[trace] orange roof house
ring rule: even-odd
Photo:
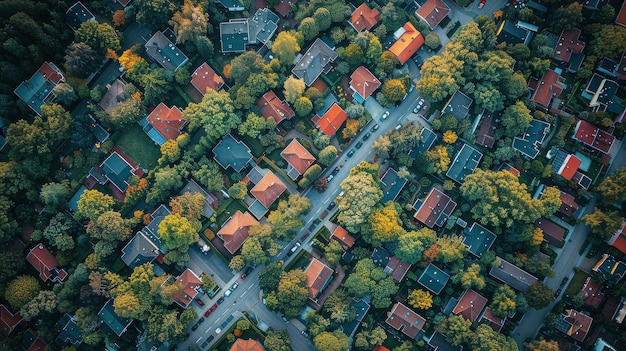
[[[267,92],[258,100],[257,105],[260,110],[262,115],[266,118],[272,118],[278,123],[285,119],[290,119],[294,117],[295,113],[289,104],[286,100],[280,100],[277,96],[274,91],[271,90]]]
[[[419,333],[424,327],[426,323],[425,319],[400,302],[399,302],[394,305],[392,309],[388,314],[388,316],[385,322],[396,330],[400,331],[412,339],[415,339]]]
[[[571,180],[578,169],[582,163],[580,159],[574,155],[568,154],[565,159],[563,163],[557,172],[561,176],[568,180]]]
[[[626,254],[626,222],[623,222],[622,228],[619,230],[614,234],[612,236],[607,242],[610,245],[614,247],[623,253]]]
[[[308,290],[310,299],[315,300],[320,293],[327,287],[332,277],[334,271],[329,267],[321,261],[316,258],[313,258],[308,266],[305,270],[307,281],[305,286]]]
[[[251,339],[247,340],[241,339],[237,339],[233,344],[230,349],[230,351],[265,351],[264,347],[263,347],[259,341]]]
[[[338,225],[333,232],[331,236],[331,238],[333,238],[337,240],[345,250],[349,249],[353,246],[355,242],[355,238],[350,235],[347,231],[347,230]]]
[[[396,41],[389,49],[399,60],[401,64],[406,63],[417,51],[424,43],[424,39],[421,33],[408,21],[403,27],[397,30],[394,34]]]
[[[590,330],[591,325],[594,319],[573,309],[570,310],[566,310],[566,314],[562,315],[564,323],[565,322],[563,326],[557,326],[557,328],[566,334],[578,341],[583,342]]]
[[[281,157],[286,160],[289,166],[287,172],[291,178],[295,180],[298,176],[304,174],[305,171],[314,163],[316,159],[298,140],[294,138],[281,153]]]
[[[273,172],[270,171],[252,188],[251,193],[265,208],[269,208],[274,201],[286,190],[286,186],[284,184]]]
[[[176,280],[174,284],[180,285],[182,287],[180,291],[173,297],[175,302],[184,308],[187,308],[191,302],[198,294],[197,288],[202,285],[202,281],[191,269],[187,268]]]
[[[358,7],[354,10],[349,21],[351,25],[357,32],[361,32],[365,30],[371,30],[378,22],[380,18],[380,12],[376,9],[369,8],[367,4],[363,3]]]
[[[183,117],[182,112],[178,107],[174,106],[171,109],[161,102],[150,114],[147,118],[147,120],[157,132],[167,140],[174,139],[180,135],[182,129],[187,123],[186,119]]]
[[[617,16],[616,15],[615,23],[619,25],[624,26],[626,27],[626,2],[623,2],[620,10]]]
[[[49,280],[60,283],[64,281],[68,274],[64,269],[58,269],[59,264],[57,260],[47,248],[43,246],[44,245],[40,243],[31,249],[25,259],[39,272],[39,277],[45,282]]]
[[[258,221],[248,212],[243,213],[238,210],[232,216],[222,227],[217,234],[224,242],[225,247],[232,255],[241,247],[248,237],[249,228],[254,225],[258,224]]]
[[[481,314],[487,303],[487,299],[473,290],[470,289],[465,291],[454,308],[452,312],[457,315],[461,315],[466,319],[472,322],[476,321]]]
[[[363,66],[360,66],[354,71],[350,77],[350,87],[358,97],[355,96],[355,99],[360,100],[365,100],[369,97],[380,87],[381,83],[368,69]]]
[[[333,104],[328,110],[322,117],[316,116],[319,120],[317,121],[317,125],[321,132],[327,135],[332,137],[338,130],[341,126],[347,119],[348,115],[337,103],[333,103]]]
[[[225,83],[222,77],[217,74],[206,62],[203,62],[192,74],[191,84],[204,96],[206,94],[207,88],[209,88],[215,91],[219,91]]]
[[[427,0],[415,13],[418,17],[425,21],[429,26],[431,30],[435,28],[447,15],[450,11],[450,7],[441,0]]]

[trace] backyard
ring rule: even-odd
[[[123,134],[115,134],[112,138],[117,146],[143,169],[151,169],[155,167],[160,156],[160,150],[142,129],[139,125],[132,125],[124,130]]]

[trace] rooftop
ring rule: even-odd
[[[532,39],[533,33],[525,27],[510,21],[503,21],[499,27],[496,33],[498,42],[503,42],[510,45],[521,44],[528,45]]]
[[[287,189],[285,185],[273,172],[269,171],[265,175],[260,182],[259,182],[252,188],[250,192],[265,208],[269,208],[279,197],[283,192]]]
[[[125,318],[119,317],[115,312],[113,304],[113,298],[110,298],[105,304],[98,313],[98,315],[103,321],[116,335],[121,336],[129,327],[133,320]]]
[[[298,61],[292,70],[292,72],[296,77],[304,79],[306,86],[311,86],[314,82],[321,74],[324,71],[329,68],[331,63],[338,57],[337,53],[321,39],[317,38],[311,46],[306,52]]]
[[[280,19],[279,16],[267,8],[259,8],[253,16],[248,20],[249,34],[249,44],[255,44],[259,43],[263,44],[267,44],[277,30]]]
[[[224,241],[225,248],[233,255],[243,244],[247,239],[249,235],[248,233],[251,226],[258,224],[258,221],[248,212],[243,213],[237,210],[226,222],[216,234]]]
[[[559,98],[564,89],[563,85],[561,83],[561,79],[560,75],[551,69],[547,69],[542,77],[539,81],[535,90],[532,96],[531,100],[540,107],[547,110],[548,109],[553,98]]]
[[[446,340],[446,336],[438,331],[435,331],[428,341],[428,345],[430,346],[432,351],[462,351],[463,347],[461,346],[453,346]]]
[[[489,250],[496,238],[496,235],[478,223],[474,222],[470,228],[465,228],[462,233],[463,238],[462,243],[467,247],[469,252],[478,257]]]
[[[70,344],[77,346],[82,343],[83,339],[81,328],[77,324],[77,318],[65,313],[57,323],[54,327],[60,332],[56,339],[61,345]]]
[[[469,145],[468,144],[464,144],[460,151],[456,155],[451,165],[446,174],[450,178],[458,183],[463,183],[466,176],[473,173],[477,167],[482,157],[482,153],[477,150]]]
[[[167,107],[162,101],[147,117],[148,123],[166,140],[176,139],[180,135],[182,130],[187,123],[186,119],[183,117],[181,109],[175,106],[171,108]]]
[[[49,280],[53,282],[60,283],[64,281],[68,274],[64,269],[59,269],[59,264],[56,258],[43,244],[39,243],[29,251],[25,259],[38,271],[40,279],[45,282]]]
[[[573,138],[592,148],[605,153],[609,153],[614,144],[615,138],[613,135],[583,120],[579,120],[576,126]]]
[[[499,257],[497,257],[501,265],[492,267],[489,273],[491,276],[510,286],[515,289],[524,293],[528,293],[530,286],[537,282],[537,278],[520,268]]]
[[[626,223],[625,221],[620,230],[619,230],[614,234],[612,236],[608,241],[607,239],[607,244],[608,244],[614,247],[624,254],[626,254]]]
[[[561,191],[561,195],[560,196],[562,203],[558,211],[559,212],[566,216],[571,217],[578,211],[579,207],[580,206],[576,203],[575,198],[573,195]]]
[[[442,114],[450,114],[459,120],[464,119],[469,113],[470,108],[473,102],[473,100],[468,96],[458,89],[450,99],[449,99],[444,108]]]
[[[215,72],[206,62],[203,62],[192,74],[191,84],[204,96],[206,93],[207,89],[211,89],[215,91],[219,91],[225,83],[222,77]]]
[[[332,278],[334,271],[329,267],[321,261],[313,257],[311,261],[305,270],[307,281],[305,286],[308,290],[310,299],[316,299],[319,294],[325,289]]]
[[[153,262],[159,254],[159,247],[143,233],[140,231],[126,244],[122,250],[121,260],[132,269],[145,263]]]
[[[429,26],[431,30],[435,28],[447,15],[450,11],[450,7],[446,3],[441,0],[427,0],[415,13],[418,17],[425,21]]]
[[[361,32],[365,30],[371,30],[378,22],[380,17],[380,13],[377,9],[369,7],[366,3],[363,3],[353,11],[349,20],[349,22],[352,26],[357,32]]]
[[[624,111],[624,107],[622,105],[622,100],[618,97],[616,95],[619,88],[619,84],[613,80],[607,79],[596,73],[594,73],[587,85],[583,94],[584,97],[590,97],[589,107],[593,108],[594,111],[606,111],[618,114]]]
[[[401,64],[405,64],[417,51],[424,43],[424,39],[421,33],[408,21],[403,27],[395,32],[399,34],[396,41],[389,49],[398,59]]]
[[[49,101],[54,97],[53,90],[58,84],[65,82],[65,78],[61,70],[55,65],[49,62],[44,62],[40,68],[36,71],[30,79],[23,82],[15,89],[14,93],[34,111],[39,115],[42,116],[41,106],[45,103]]]
[[[355,238],[350,235],[347,230],[342,227],[338,225],[337,225],[335,229],[333,231],[331,237],[332,238],[336,239],[342,246],[345,251],[353,246],[355,242]]]
[[[89,9],[79,1],[78,1],[67,10],[65,16],[66,23],[75,31],[78,30],[82,23],[91,20],[95,20],[95,16],[89,11]]]
[[[563,150],[559,150],[554,157],[552,167],[552,172],[560,175],[566,179],[571,180],[576,172],[582,164],[582,160],[575,156],[568,153]]]
[[[421,139],[417,142],[415,147],[411,151],[411,156],[415,159],[418,155],[427,151],[431,148],[433,144],[437,139],[437,134],[427,128],[423,128],[420,133]]]
[[[584,304],[590,307],[594,308],[598,308],[604,299],[604,293],[602,290],[602,285],[594,281],[591,277],[587,277],[581,289],[579,294],[583,299]]]
[[[290,119],[294,117],[295,113],[289,104],[286,100],[280,100],[277,96],[273,90],[267,92],[258,100],[257,105],[259,108],[262,115],[266,118],[273,118],[277,124],[286,119]]]
[[[294,138],[281,153],[281,157],[286,160],[289,165],[288,172],[292,179],[297,179],[297,177],[301,175],[315,162],[316,158],[295,138]]]
[[[19,324],[23,319],[19,313],[20,312],[12,313],[4,304],[0,304],[0,335],[9,336],[12,332]]]
[[[241,11],[245,10],[245,8],[239,0],[216,0],[216,4],[217,3],[221,5],[225,8],[230,11]]]
[[[182,66],[187,63],[189,59],[187,57],[162,31],[156,31],[155,34],[145,43],[146,52],[152,59],[164,68],[170,71],[175,71]]]
[[[401,282],[411,266],[411,264],[400,260],[400,259],[394,256],[388,251],[381,247],[377,247],[379,248],[374,248],[372,255],[373,262],[377,265],[383,268],[384,272],[388,275],[392,277],[394,281]]]
[[[128,98],[124,91],[124,87],[126,86],[126,83],[119,79],[117,79],[112,83],[111,83],[106,93],[102,97],[98,103],[99,106],[109,114],[116,106],[117,108],[118,103],[124,101]]]
[[[190,269],[188,268],[178,276],[174,284],[181,286],[181,290],[176,293],[173,297],[174,301],[183,308],[187,308],[191,302],[198,294],[197,288],[201,286],[202,282],[200,278]]]
[[[215,212],[212,206],[217,204],[218,200],[216,196],[207,192],[202,186],[197,183],[194,179],[190,179],[187,183],[181,190],[178,194],[193,193],[200,193],[204,197],[203,216],[206,218],[210,218]]]
[[[339,129],[348,118],[348,114],[335,102],[332,105],[317,122],[317,125],[321,132],[331,137],[336,134]]]
[[[426,319],[425,319],[400,302],[397,302],[391,309],[385,322],[396,330],[400,331],[412,339],[415,339],[422,330],[426,323]]]
[[[413,217],[427,226],[427,227],[432,228],[435,226],[441,227],[454,210],[457,204],[448,196],[440,190],[434,187],[433,187],[424,200],[418,199],[412,207],[417,210]]]
[[[215,161],[223,168],[226,169],[229,167],[238,172],[244,169],[245,167],[253,158],[250,150],[246,144],[234,138],[231,134],[226,134],[213,149],[214,157]]]
[[[457,303],[452,313],[459,315],[472,322],[475,322],[481,314],[487,303],[487,299],[473,290],[467,289],[463,294]]]
[[[501,111],[494,113],[489,113],[485,111],[485,113],[482,118],[480,124],[476,140],[477,144],[490,149],[495,145],[495,131],[500,127],[500,123]]]
[[[533,160],[539,153],[539,149],[550,130],[550,124],[546,122],[534,119],[533,119],[522,136],[516,136],[513,140],[512,147],[523,155]]]
[[[417,282],[435,294],[439,295],[446,285],[449,279],[449,275],[444,271],[431,263],[425,268],[423,272],[420,276]]]
[[[554,222],[548,219],[542,217],[538,219],[534,222],[535,227],[540,228],[543,232],[544,236],[543,237],[545,241],[552,245],[558,245],[562,242],[564,238],[566,233],[566,229],[560,226]]]
[[[360,66],[351,74],[350,79],[350,87],[358,97],[357,100],[363,101],[370,97],[381,85],[381,83],[368,69],[363,66]]]
[[[603,254],[603,255],[593,268],[593,271],[597,272],[602,274],[607,281],[612,284],[617,284],[623,277],[626,272],[626,265],[624,262],[616,260],[612,255],[607,254]]]
[[[380,181],[381,188],[383,192],[383,196],[380,201],[383,204],[391,200],[395,200],[406,184],[408,179],[400,178],[396,170],[391,167],[387,169]]]
[[[131,176],[133,176],[136,169],[121,155],[117,151],[113,151],[102,163],[100,166],[106,177],[111,183],[122,192],[125,192],[129,185],[128,180]]]
[[[265,349],[262,345],[258,340],[250,339],[246,340],[239,338],[232,345],[230,349],[230,351],[264,351]]]
[[[561,331],[578,341],[583,342],[587,335],[590,330],[591,325],[594,319],[586,315],[573,309],[569,310],[566,310],[562,317],[562,322],[557,324],[556,328]]]
[[[504,319],[499,317],[495,315],[490,307],[487,307],[484,311],[480,319],[481,322],[484,322],[488,324],[495,332],[499,333],[501,330],[504,324],[506,318]]]
[[[585,43],[580,40],[581,30],[576,28],[572,29],[565,29],[562,31],[557,44],[554,49],[553,56],[554,59],[564,62],[569,63],[573,55],[581,53],[585,47]]]

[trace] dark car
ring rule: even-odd
[[[339,167],[335,167],[331,174],[332,175],[334,176],[335,175],[339,172]]]
[[[351,157],[353,156],[355,152],[354,150],[350,150],[347,154],[347,157]]]
[[[379,126],[380,125],[376,124],[369,130],[372,132],[376,131],[379,127]]]
[[[215,311],[217,309],[218,305],[217,303],[215,304],[211,307],[211,311]]]
[[[328,210],[332,210],[336,205],[336,204],[335,202],[331,202],[327,208]]]
[[[569,278],[568,277],[564,277],[561,282],[560,285],[561,287],[564,286],[567,282]]]
[[[360,141],[354,146],[358,149],[361,148],[363,144],[363,143],[364,142]]]
[[[202,324],[204,321],[205,320],[204,317],[201,317],[198,322],[198,324]]]
[[[211,313],[212,312],[211,309],[208,309],[204,314],[205,317],[208,317]]]
[[[363,136],[363,140],[365,140],[370,139],[368,138],[372,135],[370,134],[372,133],[368,132]]]
[[[199,323],[197,323],[195,324],[191,327],[192,332],[193,331],[194,331],[198,329],[199,325]]]
[[[222,295],[218,300],[217,303],[218,305],[222,303],[225,299]]]
[[[555,290],[554,297],[555,298],[557,298],[560,294],[562,290],[560,287],[559,290],[558,288],[556,292]]]
[[[196,299],[196,302],[199,304],[197,305],[204,306],[204,302],[200,299],[198,299],[200,298]]]
[[[250,272],[252,272],[254,268],[251,266],[249,266],[244,272],[241,276],[241,279],[244,280]]]

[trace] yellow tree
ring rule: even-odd
[[[453,144],[458,140],[458,136],[454,131],[448,130],[444,132],[442,140],[446,143],[449,144]]]
[[[119,56],[118,61],[124,70],[130,74],[132,74],[133,70],[135,69],[137,64],[144,63],[147,65],[147,63],[143,57],[138,54],[133,52],[133,50],[130,49],[126,50]]]
[[[434,162],[434,172],[440,174],[448,170],[451,162],[448,152],[446,147],[442,145],[437,145],[435,148],[426,152],[427,156],[431,158]]]
[[[453,282],[457,283],[461,283],[462,287],[465,289],[475,288],[479,290],[483,289],[485,286],[485,281],[481,273],[481,269],[480,265],[474,263],[464,271],[461,271],[452,277]]]
[[[504,318],[511,315],[515,313],[516,307],[516,295],[514,291],[507,285],[500,285],[496,290],[492,299],[490,306],[494,314],[499,317]]]
[[[206,34],[208,21],[208,15],[205,14],[201,6],[194,6],[193,1],[186,0],[185,2],[178,12],[175,13],[169,23],[173,26],[177,36],[177,43],[184,43],[190,40],[194,40],[198,37]]]
[[[389,202],[386,206],[375,209],[369,216],[365,226],[362,229],[363,239],[374,246],[378,246],[384,243],[395,241],[405,232],[401,225],[401,221],[395,203]]]
[[[170,164],[175,162],[179,159],[180,155],[180,151],[178,143],[174,139],[170,139],[165,142],[160,148],[161,153],[161,157],[158,159],[158,163],[162,165],[165,164]]]
[[[421,289],[417,289],[412,291],[408,297],[408,301],[411,306],[415,308],[424,310],[432,308],[433,297],[431,293],[427,291]]]
[[[277,36],[272,45],[272,50],[279,60],[281,64],[286,65],[292,65],[296,55],[301,49],[294,35],[290,32],[282,31]]]
[[[443,236],[438,239],[436,243],[440,249],[438,259],[444,263],[450,263],[459,260],[463,259],[463,256],[467,248],[462,242],[461,238],[455,234],[450,236]]]
[[[358,131],[359,125],[359,124],[358,120],[354,119],[348,119],[346,122],[346,126],[343,131],[343,137],[347,139],[355,136],[357,131]]]
[[[297,78],[292,75],[286,79],[284,85],[284,91],[285,99],[289,102],[293,104],[297,99],[301,97],[305,90],[306,86],[302,78]]]
[[[542,243],[544,238],[543,231],[541,228],[535,228],[534,232],[533,230],[533,235],[531,243],[533,246],[537,246],[541,244]]]

